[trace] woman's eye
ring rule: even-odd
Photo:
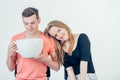
[[[57,35],[57,33],[55,36],[56,39]]]
[[[57,31],[60,32],[60,29]]]

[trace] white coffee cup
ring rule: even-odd
[[[42,50],[43,46],[43,40],[41,39],[19,39],[21,40],[16,40],[15,44],[17,45],[17,49],[19,49],[17,51],[22,57],[27,58],[37,58],[40,54]]]

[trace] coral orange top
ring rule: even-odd
[[[31,58],[24,58],[20,55],[18,53],[17,69],[16,80],[47,80],[46,75],[47,65],[42,62],[36,60]],[[54,41],[51,39],[50,39],[43,34],[45,33],[40,32],[40,38],[43,39],[44,43],[43,48],[43,52],[47,53],[48,55],[52,53],[55,49],[54,45]],[[15,41],[19,39],[25,39],[25,36],[23,31],[22,33],[15,35],[12,39],[12,41]]]

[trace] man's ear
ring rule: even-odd
[[[38,18],[38,25],[41,21],[41,18]]]

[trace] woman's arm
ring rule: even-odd
[[[69,68],[66,68],[68,75],[69,80],[76,80],[76,76],[75,75],[72,67],[67,67]]]
[[[81,61],[80,64],[80,80],[86,80],[87,68],[88,62],[86,61]]]

